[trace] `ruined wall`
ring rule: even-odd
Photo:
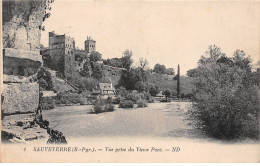
[[[3,84],[2,95],[4,99],[1,110],[2,109],[5,115],[9,115],[17,113],[25,113],[34,112],[38,106],[39,98],[39,85],[35,82],[33,78],[42,64],[42,58],[40,54],[40,41],[41,33],[40,29],[45,11],[45,0],[28,0],[24,1],[8,0],[2,1],[3,29],[2,42],[3,40]]]
[[[65,39],[65,66],[64,73],[66,78],[67,76],[67,75],[72,73],[76,71],[75,53],[75,43],[74,39],[66,36]]]
[[[122,71],[126,69],[122,68],[119,68],[111,66],[105,65],[104,65],[103,69],[106,74],[106,75],[110,77],[113,84],[113,85],[117,85],[119,81],[122,74]]]
[[[64,60],[65,50],[65,35],[56,35],[55,32],[49,32],[49,54],[51,57],[53,68],[63,74],[64,74],[64,68],[65,64]]]

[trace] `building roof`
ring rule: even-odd
[[[95,42],[97,41],[93,40],[90,36],[87,36],[87,40],[84,42],[90,41]]]
[[[164,97],[166,96],[162,94],[162,91],[160,91],[157,95],[156,93],[156,97]]]
[[[115,89],[112,84],[113,83],[99,83],[99,88],[102,90],[110,91],[114,91]]]
[[[94,63],[99,64],[103,64],[103,61],[97,61]]]
[[[100,92],[101,94],[100,89],[93,89],[92,92],[92,94],[100,94]]]
[[[57,96],[57,93],[55,93],[52,91],[42,91],[43,95],[43,97],[50,97]]]

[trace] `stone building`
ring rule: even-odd
[[[66,77],[69,73],[73,72],[75,68],[75,53],[74,55],[75,47],[75,43],[74,39],[64,34],[62,35],[58,35],[53,31],[54,32],[49,32],[49,54],[51,57],[53,64],[57,65],[56,66],[56,70],[58,71]]]
[[[112,82],[108,83],[100,83],[92,90],[92,94],[90,95],[95,96],[98,98],[100,98],[107,99],[109,97],[113,97],[111,98],[115,97],[116,91],[112,83]]]
[[[86,41],[85,42],[85,51],[87,55],[90,55],[91,52],[96,51],[96,41],[92,39],[90,39],[92,38],[88,36]]]

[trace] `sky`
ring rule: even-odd
[[[103,58],[108,58],[121,57],[124,50],[128,49],[133,51],[134,65],[137,65],[140,58],[148,59],[149,67],[153,68],[156,63],[163,64],[168,68],[173,68],[177,71],[177,65],[180,65],[181,75],[185,75],[187,70],[195,68],[199,59],[207,50],[209,45],[215,44],[220,47],[227,56],[232,56],[235,50],[240,49],[250,56],[254,64],[260,59],[260,2],[208,2],[152,1],[89,1],[66,1],[56,0],[51,6],[51,16],[43,24],[46,30],[42,32],[41,42],[44,46],[48,46],[48,32],[54,31],[58,34],[67,34],[75,39],[76,47],[84,49],[84,42],[90,35],[96,42],[96,50],[101,53]]]

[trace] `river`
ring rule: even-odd
[[[53,127],[59,131],[62,131],[66,137],[80,137],[125,136],[163,137],[182,137],[195,138],[199,137],[198,132],[189,125],[188,126],[189,121],[185,120],[185,113],[192,104],[189,102],[172,102],[170,103],[151,103],[145,108],[124,109],[116,107],[116,111],[97,114],[90,114],[92,105],[78,106],[58,107],[54,109],[43,111],[43,118],[48,120],[50,123],[50,127]]]
[[[124,109],[118,108],[112,112],[97,114],[90,114],[92,106],[88,105],[82,106],[76,106],[60,107],[50,110],[43,111],[43,118],[50,121],[50,127],[63,132],[68,142],[68,146],[82,146],[100,148],[110,147],[113,148],[124,148],[135,147],[149,148],[153,147],[166,149],[168,148],[177,147],[181,148],[180,153],[172,153],[168,152],[162,153],[131,153],[119,153],[124,156],[119,158],[117,153],[93,153],[87,153],[88,157],[84,157],[85,155],[77,153],[70,153],[69,158],[62,158],[62,161],[70,162],[72,158],[77,158],[78,161],[85,162],[124,162],[128,161],[147,162],[211,162],[259,162],[259,157],[260,153],[259,146],[259,142],[250,140],[232,141],[215,140],[204,135],[199,131],[189,125],[189,121],[185,119],[185,113],[190,108],[192,103],[188,102],[173,102],[169,103],[151,103],[145,108]],[[50,155],[50,162],[60,156],[58,155],[52,158],[53,155]]]

